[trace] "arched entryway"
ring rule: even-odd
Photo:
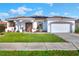
[[[25,31],[28,32],[32,32],[32,22],[29,22],[25,23]]]

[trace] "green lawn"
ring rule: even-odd
[[[77,50],[67,51],[61,50],[63,51],[57,50],[53,50],[49,51],[0,51],[0,56],[79,56],[79,52]]]
[[[10,33],[5,33],[4,36],[0,36],[0,42],[63,42],[65,41],[61,38],[53,34],[37,34],[25,33],[21,33],[15,32],[17,33],[13,32],[8,32]]]

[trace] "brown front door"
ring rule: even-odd
[[[28,32],[32,32],[32,23],[26,23],[25,26],[26,29],[24,29]]]

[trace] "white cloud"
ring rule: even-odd
[[[32,10],[31,8],[27,8],[23,6],[21,7],[20,7],[16,9],[10,9],[10,13],[15,14],[23,15],[24,14],[29,11],[33,11]]]
[[[42,10],[42,7],[39,7],[35,10]]]
[[[59,13],[55,12],[50,12],[49,14],[50,16],[54,16],[61,15]]]
[[[79,18],[77,15],[73,15],[70,13],[66,12],[65,11],[64,16],[75,18],[77,18],[75,19]]]
[[[53,3],[47,3],[51,8],[53,5]]]
[[[32,15],[42,16],[43,14],[43,10],[39,10],[37,11]]]
[[[74,15],[76,16],[72,15],[70,16],[68,16],[74,18],[79,19],[79,16]]]
[[[64,13],[65,17],[66,16],[70,14],[67,12]]]
[[[16,14],[16,10],[12,9],[10,9],[10,11],[12,14]]]
[[[9,16],[9,14],[7,13],[0,13],[0,16]]]
[[[7,13],[0,13],[0,18],[3,19],[1,18],[5,18],[9,17],[9,14]]]

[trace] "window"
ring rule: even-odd
[[[15,27],[15,23],[13,22],[9,22],[10,26],[9,24],[9,27]]]

